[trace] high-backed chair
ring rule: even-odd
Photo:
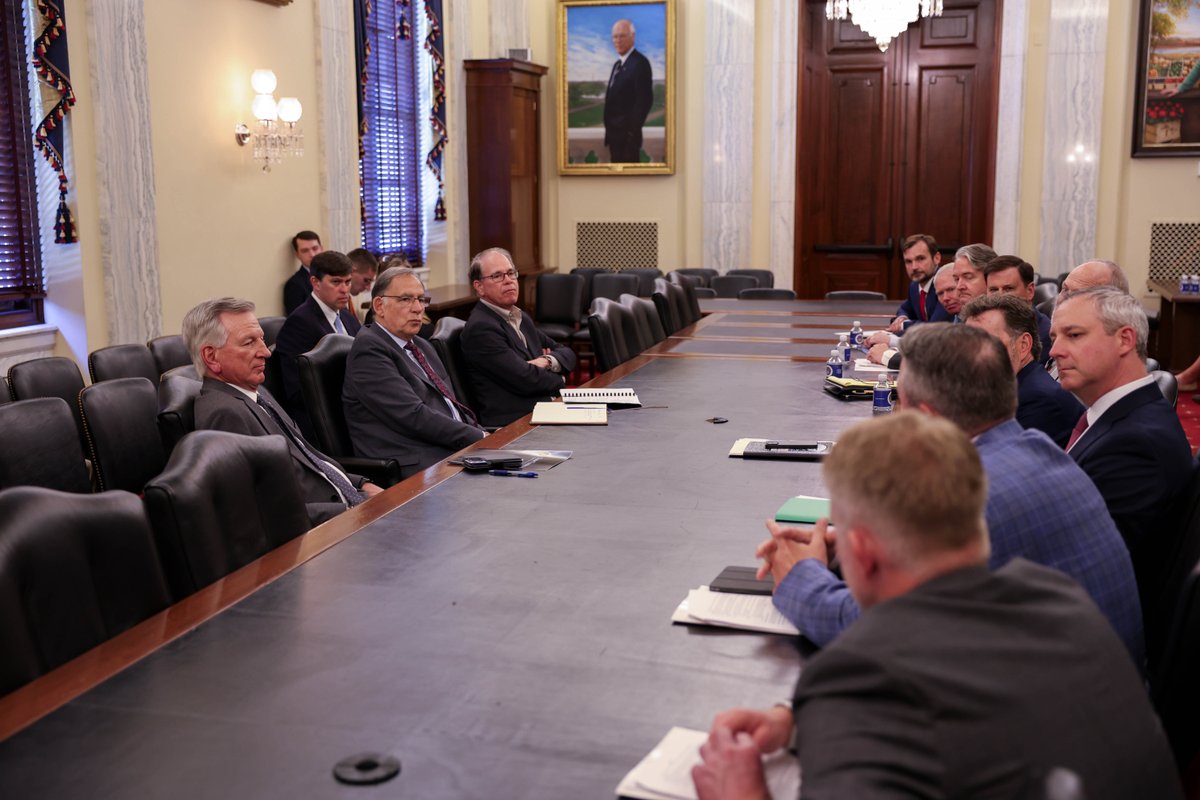
[[[169,377],[181,377],[192,380],[196,382],[201,382],[202,378],[194,365],[191,362],[169,369],[162,373],[160,380]]]
[[[1035,304],[1036,309],[1048,317],[1052,317],[1057,299],[1057,296],[1045,300],[1039,303]]]
[[[741,290],[738,294],[738,299],[745,300],[795,300],[796,296],[794,291],[785,289],[769,288],[750,288]]]
[[[283,436],[245,436],[218,431],[201,430],[187,435],[175,448],[164,471],[145,486],[144,498],[167,583],[176,601],[229,574],[309,529],[304,500],[292,467],[289,446]]]
[[[708,298],[710,299],[718,297],[716,291],[709,287],[698,286],[693,288],[693,292],[697,298]]]
[[[596,275],[601,274],[608,274],[610,270],[592,267],[577,267],[571,270],[570,274],[580,276],[584,281],[584,286],[579,309],[579,320],[585,320],[593,297],[593,280]]]
[[[165,453],[169,456],[182,438],[195,430],[194,415],[194,404],[202,389],[201,383],[182,376],[169,376],[163,378],[158,387],[158,427]]]
[[[632,311],[636,320],[644,342],[647,347],[666,340],[666,333],[652,299],[626,294],[621,294],[620,303]]]
[[[286,398],[281,366],[282,361],[275,353],[275,345],[270,345],[271,356],[267,360],[264,366],[264,381],[262,385],[273,397],[279,399]]]
[[[684,303],[681,307],[681,320],[685,327],[699,320],[702,316],[697,289],[702,287],[696,287],[692,282],[685,280],[683,276],[675,272],[668,277],[668,282],[680,288],[683,293],[674,293],[683,299]]]
[[[71,411],[63,399],[56,397],[43,397],[0,404],[0,490],[16,486],[38,486],[66,492],[87,493],[91,492],[91,483]]]
[[[654,281],[659,278],[663,277],[663,273],[658,268],[628,268],[620,271],[619,274],[634,275],[638,277],[639,281],[639,286],[636,294],[641,297],[648,297],[653,293],[654,287]]]
[[[365,476],[378,485],[387,488],[402,478],[400,467],[394,459],[363,458],[355,456],[344,414],[341,400],[348,354],[353,343],[353,337],[339,334],[328,334],[322,338],[315,348],[297,357],[297,365],[303,398],[313,426],[316,441],[312,443],[323,453],[335,459],[347,471]]]
[[[83,496],[34,487],[17,487],[0,493],[0,621],[0,697],[167,608],[169,597],[145,511],[137,497],[121,491]]]
[[[1161,369],[1160,363],[1155,358],[1149,357],[1145,360],[1145,364],[1147,372],[1152,372]]]
[[[616,301],[622,293],[639,294],[640,278],[636,275],[609,272],[595,275],[592,280],[592,299],[605,298]]]
[[[88,358],[89,374],[93,383],[122,378],[143,377],[157,384],[160,373],[153,356],[145,344],[124,344],[101,348],[92,352]]]
[[[1035,306],[1049,300],[1053,300],[1059,293],[1059,285],[1052,280],[1044,282],[1040,282],[1036,285],[1033,298],[1033,302]]]
[[[1177,762],[1181,769],[1188,765],[1200,749],[1200,727],[1196,724],[1200,715],[1200,685],[1195,678],[1200,672],[1200,566],[1193,565],[1183,584],[1172,612],[1168,639],[1157,669],[1152,675],[1151,685],[1153,701]]]
[[[698,288],[703,288],[710,291],[712,290],[707,286],[706,279],[697,275],[682,274],[678,269],[667,274],[667,279],[680,285],[689,285]]]
[[[145,484],[165,467],[167,456],[158,427],[158,388],[145,377],[131,377],[100,382],[85,388],[79,396],[95,479],[99,491],[118,490],[140,493]]]
[[[774,288],[774,274],[772,271],[763,269],[732,269],[727,271],[726,275],[735,276],[747,276],[756,278],[758,282],[757,288]]]
[[[269,347],[275,344],[279,332],[288,318],[284,316],[267,316],[259,318],[259,324],[264,333],[264,343]]]
[[[10,388],[6,376],[0,376],[0,403],[12,402],[13,398],[12,399]]]
[[[146,343],[153,356],[160,375],[174,368],[192,364],[192,360],[185,346],[181,335],[169,335],[155,338]]]
[[[474,406],[474,399],[469,378],[466,371],[466,364],[462,354],[461,335],[466,323],[460,319],[449,317],[444,317],[438,320],[430,340],[448,372],[455,395],[464,403],[470,406]]]
[[[548,336],[560,342],[568,342],[577,329],[585,282],[582,276],[575,274],[543,273],[537,277],[535,320],[538,328]]]
[[[652,297],[665,332],[668,336],[672,335],[684,326],[679,311],[678,304],[672,302],[670,288],[675,285],[665,280],[658,280],[656,284],[656,289]]]
[[[619,335],[626,360],[640,354],[653,343],[650,338],[648,333],[644,335],[636,317],[631,308],[616,301],[605,298],[596,298],[593,302],[593,314],[600,308],[615,305],[619,307],[607,313],[609,319],[618,326],[617,334]]]
[[[715,269],[705,268],[682,268],[671,271],[681,275],[692,276],[700,279],[700,286],[709,287],[712,278],[719,275],[719,271]]]
[[[621,305],[605,298],[598,298],[593,303],[592,310],[588,318],[588,326],[592,335],[592,344],[599,372],[605,372],[628,360],[630,356],[624,333],[624,328],[616,310]]]
[[[758,286],[758,278],[742,275],[727,275],[715,276],[710,282],[710,287],[716,291],[718,297],[736,298],[741,290],[748,288],[754,288]]]
[[[54,397],[66,402],[71,413],[76,433],[82,449],[86,443],[78,403],[79,392],[84,388],[84,382],[78,367],[73,360],[63,357],[46,357],[19,363],[12,366],[7,374],[11,393],[14,400]]]
[[[886,295],[881,292],[862,290],[838,290],[825,293],[825,300],[854,301],[862,300],[865,301],[882,301],[887,299]]]
[[[1165,399],[1174,407],[1177,401],[1178,385],[1175,375],[1168,371],[1164,370],[1155,370],[1150,373]]]

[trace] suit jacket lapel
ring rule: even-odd
[[[436,392],[436,387],[420,367],[415,363],[413,359],[379,323],[375,322],[371,327],[372,332],[386,343],[390,349],[396,352],[399,359],[400,366]],[[413,348],[421,347],[417,341],[418,337],[413,337]]]
[[[526,343],[522,343],[520,336],[518,336],[515,330],[507,319],[488,307],[484,305],[485,310],[497,319],[506,337],[509,341],[511,346],[519,352],[527,354],[530,358],[534,357],[531,353],[528,343],[529,335],[524,331],[526,338]],[[523,327],[528,315],[523,314],[521,322]]]
[[[1084,456],[1092,446],[1099,442],[1115,423],[1125,418],[1133,409],[1142,405],[1147,401],[1143,393],[1145,389],[1152,389],[1158,393],[1157,385],[1151,385],[1140,388],[1122,398],[1105,412],[1095,423],[1089,427],[1076,446],[1071,450],[1071,454],[1078,460]]]

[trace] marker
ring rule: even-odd
[[[490,475],[508,477],[531,478],[538,478],[538,472],[528,471],[522,472],[499,469],[488,470]]]

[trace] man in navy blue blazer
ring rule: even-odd
[[[1147,620],[1156,619],[1158,596],[1182,533],[1175,504],[1190,482],[1195,462],[1177,415],[1146,371],[1148,324],[1144,310],[1134,297],[1113,287],[1099,286],[1061,295],[1054,313],[1052,355],[1058,364],[1061,385],[1087,406],[1066,450],[1097,486],[1129,549],[1137,575]]]
[[[310,265],[313,258],[323,250],[318,233],[305,229],[297,233],[291,240],[294,253],[300,262],[299,267],[284,284],[283,292],[284,314],[289,315],[306,300],[311,291],[310,282]]]
[[[1017,256],[1008,255],[996,257],[984,265],[984,274],[988,292],[1007,294],[1020,298],[1033,308],[1033,300],[1036,287],[1036,275],[1032,265]],[[1040,361],[1044,365],[1050,361],[1049,351],[1051,346],[1050,333],[1051,319],[1034,307],[1034,313],[1037,325],[1037,333],[1041,343]]]
[[[324,251],[314,256],[310,264],[310,295],[288,318],[277,335],[275,355],[278,359],[287,407],[305,435],[313,439],[313,429],[303,401],[296,360],[298,356],[313,349],[325,335],[337,333],[355,336],[362,326],[348,308],[351,282],[351,262],[347,256],[337,251]]]
[[[1041,348],[1035,311],[1031,305],[1013,295],[994,292],[975,299],[963,308],[961,314],[966,324],[986,331],[998,339],[1007,349],[1018,381],[1018,403],[1016,419],[1023,427],[1041,430],[1064,450],[1074,426],[1085,408],[1073,395],[1065,390],[1047,373],[1040,360]]]
[[[910,280],[907,298],[898,308],[895,316],[888,328],[889,333],[901,334],[908,325],[918,322],[936,321],[935,314],[939,309],[938,299],[933,287],[933,279],[941,260],[934,237],[926,234],[914,234],[903,240],[902,249],[905,270]]]

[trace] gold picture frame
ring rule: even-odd
[[[557,11],[558,45],[557,73],[559,100],[557,109],[558,167],[560,175],[626,175],[675,174],[675,0],[559,0]]]

